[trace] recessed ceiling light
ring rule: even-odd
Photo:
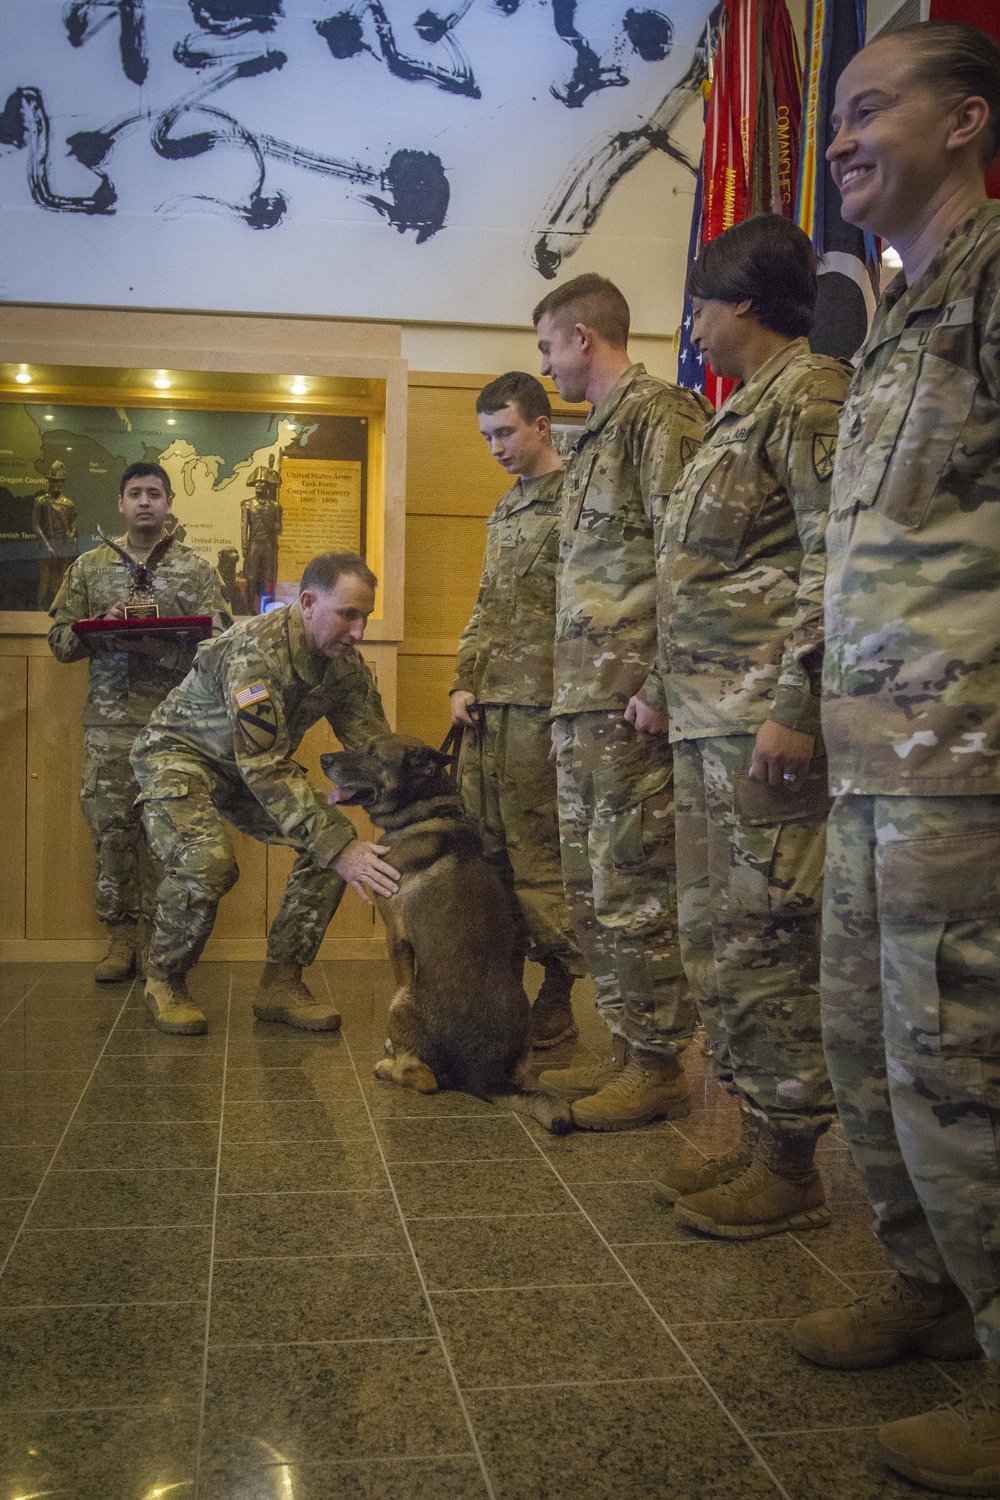
[[[54,420],[54,414],[45,414],[45,420],[50,421]]]
[[[290,388],[292,394],[299,396],[304,395],[308,393],[308,383],[301,377],[296,377],[293,381]]]
[[[163,390],[169,389],[171,385],[171,380],[164,374],[159,375],[152,383],[156,389]]]
[[[168,418],[166,421],[166,425],[176,425],[176,419]]]
[[[15,374],[15,381],[20,384],[27,384],[31,382],[31,375],[28,373],[23,371]]]

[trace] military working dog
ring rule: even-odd
[[[414,739],[392,735],[373,740],[362,752],[331,752],[320,757],[323,771],[335,785],[330,800],[363,808],[382,831],[381,842],[391,850],[384,858],[400,872],[399,890],[393,897],[375,897],[385,925],[397,988],[389,1010],[387,1055],[375,1068],[376,1077],[427,1094],[446,1087],[523,1109],[556,1134],[572,1128],[568,1106],[523,1088],[521,1074],[530,1049],[530,1007],[521,982],[512,903],[496,872],[484,861],[479,833],[468,819],[447,768],[452,758]]]

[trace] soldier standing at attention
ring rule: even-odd
[[[1000,209],[985,196],[984,171],[995,156],[1000,128],[1000,47],[973,26],[943,21],[910,26],[863,49],[846,67],[837,85],[831,161],[846,220],[891,242],[903,264],[880,304],[842,415],[827,539],[826,634],[822,719],[833,792],[824,893],[822,991],[824,1044],[841,1118],[896,1276],[851,1305],[797,1319],[791,1338],[800,1354],[836,1369],[869,1368],[915,1352],[942,1359],[970,1357],[979,1341],[990,1365],[974,1397],[881,1427],[878,1450],[891,1467],[932,1490],[1000,1496],[1000,985]]]
[[[108,930],[110,945],[94,972],[98,982],[113,982],[131,978],[137,967],[140,916],[150,919],[157,875],[149,859],[129,756],[135,737],[167,693],[181,681],[192,663],[193,653],[178,644],[138,640],[122,641],[119,649],[87,645],[72,630],[74,622],[95,619],[122,620],[129,581],[124,562],[104,543],[80,555],[71,566],[50,611],[53,621],[47,643],[58,661],[68,663],[90,657],[88,697],[84,711],[84,759],[81,807],[94,839],[96,858],[96,904],[98,917]],[[232,624],[217,575],[210,563],[179,542],[173,542],[156,568],[152,586],[162,617],[211,615],[216,634]],[[118,507],[127,524],[126,536],[115,539],[140,563],[164,537],[173,496],[166,472],[156,463],[138,462],[126,469],[120,484]]]
[[[379,858],[388,848],[358,840],[352,823],[311,785],[304,770],[292,758],[307,729],[325,716],[344,747],[351,749],[390,732],[372,674],[357,649],[375,602],[376,578],[357,554],[327,553],[313,559],[304,570],[297,603],[242,620],[217,641],[202,644],[189,676],[162,704],[136,742],[132,757],[148,839],[163,867],[147,969],[146,1004],[156,1027],[165,1033],[196,1034],[208,1029],[204,1014],[192,1003],[185,982],[212,931],[219,901],[239,877],[227,823],[265,843],[290,845],[299,852],[268,938],[267,958],[254,1011],[258,1018],[310,1030],[336,1030],[341,1019],[329,1001],[316,999],[301,979],[303,967],[312,963],[348,883],[364,897],[367,888],[390,897],[398,888],[398,872]]]
[[[476,401],[480,429],[498,463],[517,480],[489,517],[481,584],[471,619],[459,643],[457,668],[450,692],[452,722],[465,729],[461,765],[461,791],[468,815],[479,825],[487,857],[515,896],[523,921],[523,944],[544,968],[544,979],[532,1009],[532,1046],[545,1049],[577,1035],[571,1004],[572,981],[585,972],[564,898],[560,861],[555,769],[550,757],[550,716],[555,615],[555,570],[558,553],[563,464],[551,442],[551,405],[542,383],[527,373],[511,372],[486,385]]]
[[[720,1081],[742,1105],[742,1140],[732,1151],[693,1170],[673,1169],[660,1174],[681,1223],[718,1237],[746,1239],[830,1222],[813,1153],[835,1110],[821,1043],[819,983],[820,909],[828,797],[826,767],[819,731],[825,533],[840,408],[853,372],[847,363],[811,353],[805,336],[813,324],[817,284],[814,250],[806,234],[788,219],[768,214],[739,223],[705,246],[687,275],[695,341],[717,375],[742,382],[707,427],[706,439],[669,500],[659,556],[659,643],[674,759],[681,952]]]
[[[663,692],[656,661],[656,554],[667,497],[700,444],[710,406],[703,397],[650,376],[628,358],[629,307],[618,288],[602,277],[588,273],[550,292],[533,311],[544,375],[551,375],[564,401],[591,401],[592,409],[565,475],[558,571],[553,706],[563,876],[577,937],[595,983],[598,1009],[613,1033],[615,1053],[601,1064],[542,1073],[541,1086],[573,1103],[574,1120],[580,1128],[613,1131],[688,1112],[688,1089],[678,1054],[690,1039],[696,1021],[678,947],[674,853],[672,762]]]

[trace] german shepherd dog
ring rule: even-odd
[[[384,859],[401,873],[397,895],[375,898],[387,932],[387,944],[397,987],[389,1012],[386,1057],[375,1066],[376,1077],[426,1094],[441,1088],[458,1090],[526,1112],[558,1135],[573,1128],[569,1108],[544,1095],[522,1088],[521,1073],[529,1052],[530,1008],[520,977],[520,955],[515,953],[515,924],[509,896],[495,871],[484,861],[479,833],[466,817],[460,796],[446,769],[453,758],[412,738],[390,735],[371,741],[362,751],[326,753],[320,758],[323,771],[337,788],[336,801],[361,807],[384,832],[380,841],[391,849]]]

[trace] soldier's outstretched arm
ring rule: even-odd
[[[70,663],[83,659],[91,654],[80,638],[74,634],[72,627],[75,622],[91,618],[91,607],[85,580],[76,561],[68,571],[49,612],[54,622],[48,631],[47,641],[50,649],[57,660],[63,663]]]

